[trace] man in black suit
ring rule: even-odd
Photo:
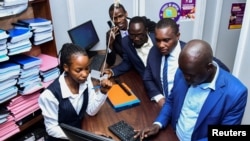
[[[121,4],[118,5],[112,4],[109,9],[109,15],[111,20],[112,22],[111,22],[109,22],[110,30],[107,32],[106,37],[106,43],[109,48],[108,53],[107,59],[106,63],[107,63],[109,67],[114,65],[114,64],[116,60],[116,54],[118,54],[122,59],[123,57],[123,53],[121,45],[121,40],[128,35],[128,27],[130,19],[129,17],[128,19],[128,14],[123,5]],[[150,20],[145,17],[143,17],[146,21],[146,25],[149,32],[154,32],[154,30],[156,23]],[[112,26],[112,23],[113,21],[114,26]]]

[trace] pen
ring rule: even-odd
[[[123,84],[117,79],[115,79],[115,81],[125,92],[128,96],[130,96],[134,93],[130,90],[128,90],[128,88],[123,85],[125,84]]]

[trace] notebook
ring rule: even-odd
[[[118,84],[114,84],[110,90],[108,92],[108,100],[109,102],[116,112],[117,112],[133,107],[137,105],[139,105],[140,101],[137,97],[125,83],[121,83],[127,90],[131,92],[131,94],[126,93]]]

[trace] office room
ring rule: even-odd
[[[245,85],[247,89],[250,89],[249,63],[247,55],[250,51],[247,45],[247,41],[250,37],[249,31],[250,25],[250,0],[205,0],[201,1],[195,0],[156,0],[158,1],[150,0],[93,0],[89,1],[77,0],[63,0],[59,1],[51,0],[40,0],[43,8],[39,10],[39,4],[33,4],[33,8],[38,8],[34,11],[36,16],[43,16],[51,20],[53,27],[53,40],[47,43],[39,45],[39,49],[35,46],[29,51],[31,55],[37,56],[41,52],[56,57],[64,44],[73,42],[68,31],[86,22],[91,20],[99,40],[97,44],[93,45],[90,51],[100,53],[105,55],[107,49],[106,40],[106,33],[110,28],[107,22],[111,20],[108,11],[111,4],[117,5],[122,4],[126,9],[129,18],[136,16],[145,16],[156,23],[164,17],[164,12],[175,11],[176,15],[172,17],[178,24],[180,32],[180,40],[186,43],[193,39],[200,39],[206,41],[211,45],[212,51],[214,56],[222,61],[229,69],[231,74],[237,78]],[[138,88],[137,84],[143,85],[143,82],[139,75],[134,70],[119,76],[119,81],[126,83],[127,87],[136,95],[139,100],[139,104],[125,110],[117,111],[107,101],[100,109],[96,116],[83,118],[88,122],[83,122],[82,126],[84,130],[90,132],[84,133],[91,136],[94,131],[105,137],[100,139],[109,140],[111,136],[113,140],[121,140],[114,133],[110,131],[109,126],[123,120],[135,129],[141,130],[152,125],[161,109],[152,101],[148,98],[144,88]],[[0,139],[7,140],[19,139],[26,140],[23,137],[29,134],[36,125],[43,127],[43,118],[40,110],[40,117],[30,123],[22,127],[18,127],[12,135],[5,134]],[[149,138],[149,140],[158,141],[165,140],[179,140],[175,133],[174,129],[169,125],[166,129],[160,130],[157,135]],[[230,23],[230,17],[234,6],[236,7],[241,4],[240,18],[241,22],[237,25]],[[241,125],[250,125],[250,99],[248,95]],[[185,8],[191,11],[191,5],[196,8],[191,17],[183,16],[183,12]],[[7,29],[11,26],[5,24],[10,22],[1,22],[1,29]],[[146,117],[145,109],[149,110],[152,116]],[[22,13],[14,19],[28,17],[25,13],[24,17]],[[50,16],[43,10],[48,11],[45,7],[50,7]],[[247,130],[247,136],[249,136],[249,130],[242,126],[243,131]],[[7,104],[10,100],[1,103],[1,107]],[[8,20],[9,16],[0,19],[4,21]],[[39,0],[28,0],[30,2]],[[130,115],[133,119],[129,119]],[[119,61],[115,63],[120,63]]]

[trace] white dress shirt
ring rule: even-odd
[[[103,94],[99,91],[95,92],[91,79],[91,76],[89,75],[86,82],[79,85],[79,94],[73,94],[70,90],[65,80],[64,73],[59,77],[60,89],[61,87],[62,97],[65,98],[69,98],[69,99],[77,113],[79,113],[83,103],[83,92],[88,88],[89,97],[88,104],[86,111],[88,115],[92,116],[96,114],[104,103],[107,97],[108,96]],[[51,136],[58,138],[67,139],[66,135],[64,133],[60,127],[58,121],[58,107],[59,103],[57,99],[55,97],[50,90],[46,89],[40,96],[38,100],[39,105],[42,111],[42,115],[43,115],[47,133]]]
[[[120,30],[120,33],[122,38],[126,37],[128,34],[128,29],[130,20],[128,18],[127,20],[127,30]]]
[[[213,62],[214,65],[217,66],[217,67],[216,73],[213,79],[210,83],[205,83],[195,86],[190,86],[190,88],[189,88],[183,104],[179,119],[176,125],[176,133],[180,141],[190,141],[195,125],[201,109],[205,101],[211,90],[215,90],[216,81],[218,76],[219,70],[217,63]]]
[[[155,100],[157,102],[164,97],[166,96],[164,95],[169,95],[173,86],[174,78],[176,71],[178,67],[178,61],[179,55],[181,51],[181,49],[180,42],[178,42],[176,46],[172,51],[172,53],[171,51],[167,60],[168,62],[168,70],[167,68],[168,74],[168,94],[164,94],[164,92],[163,90],[163,94],[159,94],[153,97],[152,96],[152,100]],[[161,81],[162,87],[163,85],[163,69],[165,61],[165,56],[162,56],[161,67],[160,75]]]
[[[153,46],[153,43],[150,37],[148,35],[148,41],[147,42],[143,44],[141,48],[135,48],[136,50],[138,55],[144,64],[144,66],[146,66],[148,55],[150,50]]]

